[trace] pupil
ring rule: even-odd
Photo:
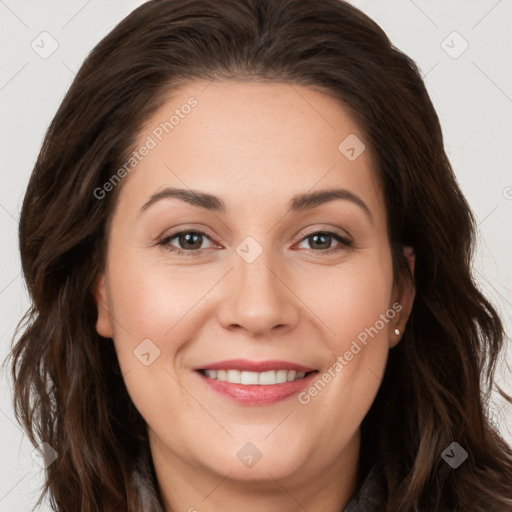
[[[315,242],[316,243],[320,237],[324,239],[324,241],[323,245],[320,241],[321,248],[328,248],[329,244],[328,242],[325,242],[326,239],[327,241],[330,237],[329,235],[321,234],[315,234],[314,236],[313,234],[313,239]]]
[[[181,238],[185,240],[186,244],[194,244],[194,242],[193,238],[196,237],[196,243],[197,245],[197,240],[200,239],[200,235],[196,233],[188,233],[184,235],[183,234]],[[191,247],[194,248],[199,248],[197,247]],[[199,246],[201,245],[199,241]]]

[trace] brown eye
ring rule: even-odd
[[[309,246],[308,248],[316,252],[330,252],[340,250],[348,246],[352,246],[351,242],[347,239],[334,232],[324,231],[317,231],[319,232],[312,233],[302,239],[301,242],[307,241]],[[337,241],[339,245],[332,247],[333,239]]]
[[[202,244],[202,235],[197,233],[192,233],[188,233],[182,234],[177,237],[181,249],[199,249]]]
[[[332,239],[330,235],[323,233],[317,233],[319,234],[310,235],[308,238],[313,248],[322,249],[329,249],[331,245]]]
[[[196,231],[179,231],[168,236],[158,244],[168,248],[171,252],[175,252],[179,254],[188,254],[192,255],[201,254],[204,248],[201,246],[205,238],[210,240],[208,236],[204,233]],[[177,245],[170,242],[176,239],[177,241]]]

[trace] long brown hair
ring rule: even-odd
[[[11,357],[16,415],[35,445],[45,441],[58,452],[58,459],[48,467],[45,489],[59,512],[137,511],[137,501],[130,476],[138,454],[147,446],[146,424],[128,397],[113,345],[95,333],[96,305],[90,289],[103,267],[109,223],[122,183],[100,200],[95,193],[126,160],[145,121],[174,89],[195,79],[270,80],[313,87],[337,99],[355,118],[374,152],[386,202],[396,279],[406,276],[407,265],[401,252],[404,244],[415,248],[415,303],[402,341],[391,351],[382,386],[362,426],[361,461],[366,465],[381,463],[388,485],[388,512],[490,511],[512,509],[512,451],[488,419],[489,392],[493,389],[496,362],[503,347],[504,329],[494,308],[475,286],[470,269],[475,223],[444,150],[441,126],[415,62],[393,46],[378,24],[351,5],[340,0],[152,0],[137,8],[94,48],[82,66],[49,127],[31,177],[22,208],[19,231],[22,268],[33,305],[18,326]],[[468,452],[468,460],[454,470],[440,456],[455,441]]]

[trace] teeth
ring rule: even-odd
[[[253,372],[243,371],[242,370],[241,375],[240,383],[246,385],[255,385],[259,384],[259,377],[264,374],[260,374]]]
[[[283,370],[260,372],[241,371],[233,369],[227,370],[205,370],[206,376],[210,378],[237,384],[252,385],[272,385],[282,383],[290,382],[304,378],[306,372],[297,372],[293,370]]]
[[[276,378],[275,376],[276,383],[283,383],[287,382],[287,370],[280,370],[276,372]]]
[[[234,370],[229,369],[231,370],[227,370],[227,378],[226,380],[231,383],[240,383],[241,375],[241,371],[232,369]]]
[[[265,372],[259,373],[247,372],[245,373],[250,373],[256,376],[257,382],[255,383],[262,385],[272,385],[276,383],[276,372],[274,371],[267,371]]]

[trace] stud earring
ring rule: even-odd
[[[400,334],[400,330],[397,328],[394,329],[394,334],[397,336],[401,335]]]

